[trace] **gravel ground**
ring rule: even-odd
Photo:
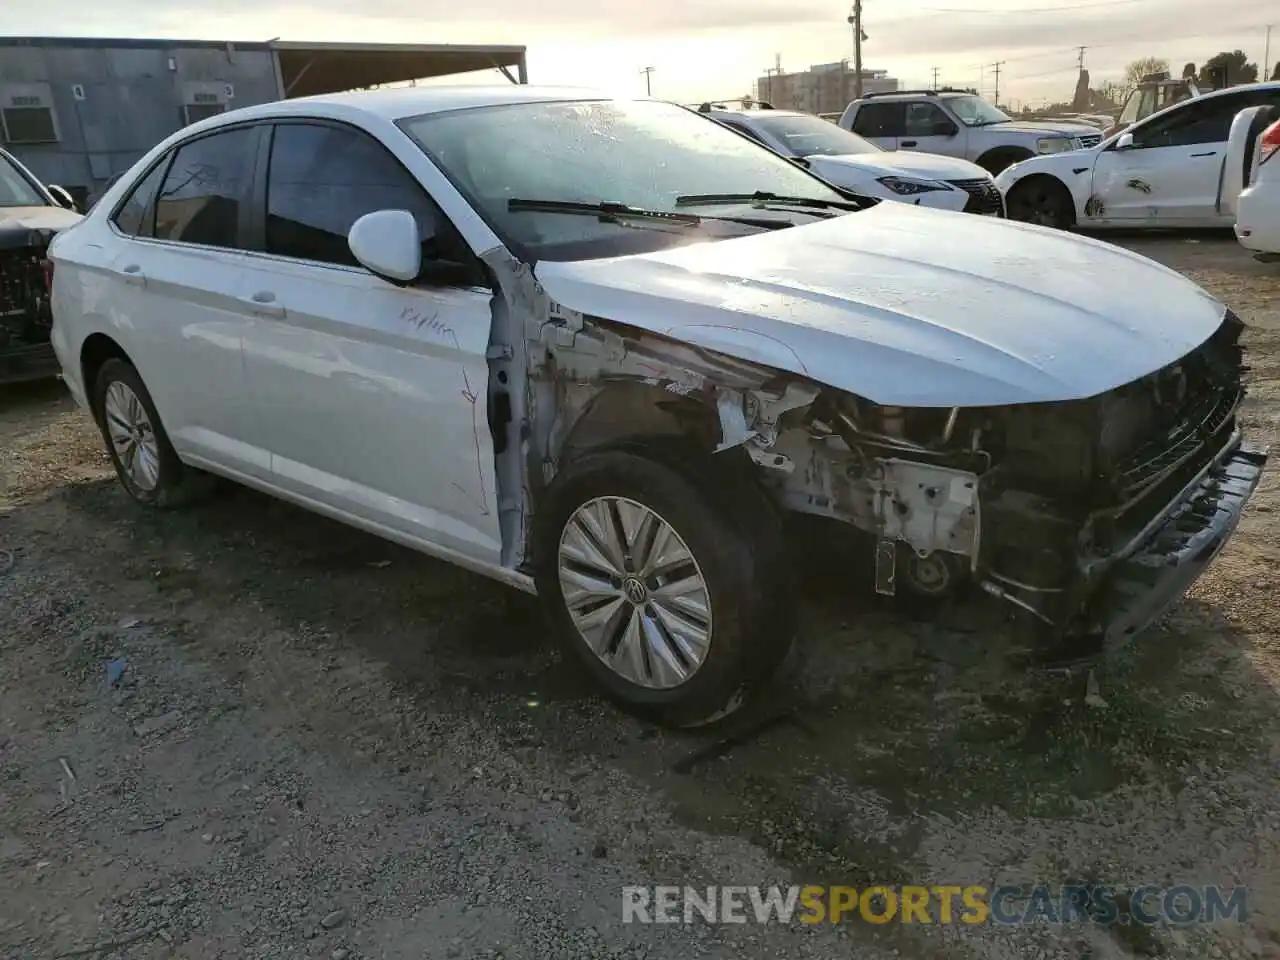
[[[735,744],[728,731],[674,736],[616,713],[548,646],[534,609],[499,586],[240,489],[192,512],[156,514],[133,508],[113,483],[95,431],[56,384],[0,393],[0,581],[0,956],[442,958],[943,957],[1280,957],[1278,645],[1278,483],[1270,471],[1234,542],[1164,625],[1097,671],[1095,698],[1081,675],[1028,673],[1014,666],[979,618],[943,628],[896,610],[814,589],[801,623],[809,654],[798,677],[738,726],[760,725]],[[623,884],[1061,884],[1087,880],[1130,890],[1145,883],[1249,885],[1247,920],[1193,928],[1130,925],[623,925]],[[1244,419],[1260,441],[1275,442],[1280,404],[1280,271],[1254,263],[1227,237],[1123,239],[1123,243],[1184,271],[1230,303],[1251,325],[1252,395]]]

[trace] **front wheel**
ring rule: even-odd
[[[1017,183],[1009,192],[1006,202],[1007,215],[1009,219],[1060,229],[1069,229],[1074,223],[1073,202],[1069,191],[1059,181],[1047,176],[1034,176]]]
[[[727,489],[716,482],[717,469],[698,470],[671,459],[634,450],[613,450],[591,454],[568,466],[548,492],[535,533],[537,586],[554,631],[618,704],[671,727],[696,726],[727,716],[744,702],[751,688],[771,674],[790,648],[792,623],[785,615],[790,582],[779,574],[782,546],[775,534],[778,525],[762,519],[761,501],[730,481]]]

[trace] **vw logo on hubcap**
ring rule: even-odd
[[[630,577],[625,580],[623,586],[623,592],[628,601],[636,605],[644,603],[648,595],[648,591],[643,582],[636,577]]]

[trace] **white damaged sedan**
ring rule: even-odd
[[[54,343],[69,388],[98,424],[124,490],[143,505],[174,506],[207,491],[209,473],[230,478],[540,596],[554,630],[619,703],[673,725],[699,724],[732,712],[786,656],[795,630],[784,518],[805,514],[874,560],[875,590],[937,597],[968,590],[1021,610],[1047,644],[1089,654],[1135,635],[1181,595],[1232,534],[1267,457],[1243,442],[1236,418],[1243,393],[1239,319],[1188,280],[1143,258],[1088,239],[991,218],[958,216],[847,195],[741,136],[677,106],[552,88],[417,88],[278,102],[227,113],[182,130],[153,149],[52,247]]]

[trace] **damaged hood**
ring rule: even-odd
[[[716,242],[698,243],[648,254],[575,262],[540,262],[534,272],[548,295],[562,306],[808,378],[882,404],[909,406],[975,406],[1081,399],[1127,384],[1178,359],[1206,340],[1223,321],[1224,306],[1176,272],[1110,244],[1012,221],[934,211],[897,203],[882,203],[864,211],[801,226]]]
[[[0,206],[0,248],[9,248],[32,245],[32,233],[49,235],[78,223],[83,217],[79,214],[56,206],[34,206],[6,207]]]

